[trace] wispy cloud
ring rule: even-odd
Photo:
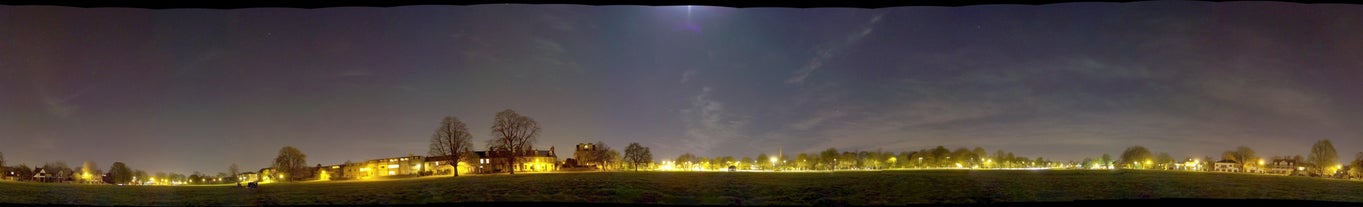
[[[736,120],[725,113],[724,104],[714,99],[711,95],[713,89],[705,86],[700,93],[692,99],[691,108],[681,110],[681,116],[686,126],[684,144],[690,152],[695,153],[706,154],[723,142],[742,138],[741,129],[747,124],[747,120]]]
[[[827,61],[837,53],[853,45],[874,31],[875,26],[882,18],[884,14],[878,14],[873,17],[858,30],[850,34],[844,39],[840,41],[830,43],[819,48],[817,52],[801,69],[797,71],[785,82],[791,84],[803,84],[810,74],[823,67]]]
[[[80,96],[86,92],[86,90],[82,90],[70,95],[63,96],[59,96],[47,91],[45,86],[41,83],[35,80],[33,83],[41,97],[44,105],[44,107],[49,114],[62,118],[68,118],[74,115],[80,107],[80,106],[69,101]]]
[[[520,78],[535,78],[544,80],[557,79],[561,72],[581,73],[586,72],[568,52],[569,48],[560,42],[547,38],[535,36],[523,36],[529,41],[493,41],[497,38],[490,38],[472,35],[460,39],[466,42],[468,47],[460,52],[463,59],[482,68],[492,69],[506,72]]]
[[[849,120],[837,123],[816,132],[811,135],[825,138],[823,142],[814,144],[807,150],[815,150],[830,147],[859,147],[882,146],[899,142],[895,140],[909,139],[912,131],[919,128],[937,128],[941,125],[983,119],[1004,114],[1004,109],[998,105],[987,103],[954,102],[935,100],[913,102],[906,106],[874,111],[863,111]],[[878,111],[885,111],[889,113],[882,113]]]
[[[61,118],[67,118],[73,115],[79,107],[78,105],[67,102],[69,100],[77,96],[70,96],[63,98],[57,98],[49,94],[43,93],[43,100],[47,110],[51,114],[57,116]]]
[[[836,119],[842,117],[847,114],[840,110],[830,110],[828,111],[824,111],[812,117],[806,119],[802,121],[790,124],[789,128],[797,130],[808,130],[816,126],[829,120]]]
[[[558,43],[551,40],[546,39],[542,38],[535,38],[534,41],[535,47],[540,51],[550,54],[557,54],[561,53],[565,51],[563,47]]]
[[[1338,125],[1332,111],[1333,107],[1329,103],[1329,97],[1308,91],[1288,87],[1269,84],[1258,84],[1246,81],[1237,81],[1225,79],[1215,79],[1201,82],[1203,91],[1207,97],[1229,104],[1245,106],[1260,112],[1261,115],[1272,115],[1289,120],[1304,121],[1313,123],[1333,126]]]
[[[687,83],[698,71],[695,69],[689,69],[682,73],[681,77],[679,81],[681,83]]]

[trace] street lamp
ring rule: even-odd
[[[773,166],[773,170],[775,170],[778,158],[776,157],[771,157],[770,160]]]

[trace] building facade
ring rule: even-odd
[[[426,170],[425,157],[421,156],[409,155],[408,156],[366,160],[362,162],[350,163],[329,167],[325,167],[328,173],[332,173],[337,175],[328,175],[329,179],[361,179],[388,176],[396,176],[417,175]]]
[[[279,176],[275,168],[262,168],[262,169],[258,171],[258,177],[257,181],[260,182],[275,182],[280,181]]]
[[[1214,163],[1213,170],[1219,172],[1240,172],[1242,171],[1239,163],[1234,161],[1228,160],[1224,160]]]
[[[1298,164],[1294,160],[1286,159],[1274,159],[1272,162],[1268,163],[1267,170],[1267,174],[1284,175],[1290,175],[1297,170]]]
[[[344,165],[332,165],[328,166],[322,166],[316,167],[316,171],[317,180],[328,180],[339,179],[344,175],[341,167]]]
[[[451,175],[456,168],[459,174],[466,174],[473,173],[472,170],[473,166],[469,165],[466,160],[471,160],[476,159],[476,155],[471,154],[463,158],[465,161],[455,161],[452,156],[444,156],[426,157],[423,164],[426,171],[423,173],[430,175]]]
[[[244,182],[256,182],[260,181],[260,177],[258,173],[254,172],[247,172],[243,173],[240,173],[237,177],[239,181]]]
[[[573,157],[576,162],[575,167],[587,167],[591,168],[595,167],[596,163],[590,161],[595,159],[591,156],[598,150],[599,150],[597,146],[592,143],[581,143],[577,145],[573,155]]]
[[[471,172],[478,173],[505,173],[513,170],[517,172],[545,172],[557,170],[558,164],[558,158],[554,151],[554,147],[550,147],[550,150],[529,150],[521,152],[520,160],[514,166],[509,165],[510,159],[506,154],[512,152],[484,151],[474,151],[476,162],[470,165],[474,167]]]
[[[317,180],[336,180],[365,179],[392,176],[449,175],[456,170],[461,174],[486,173],[504,173],[514,170],[518,172],[545,172],[557,170],[559,160],[552,146],[547,150],[528,150],[523,152],[515,166],[509,166],[510,159],[506,156],[508,152],[475,151],[461,161],[457,161],[448,156],[435,156],[429,157],[412,155],[368,160],[360,162],[348,162],[344,164],[312,167]],[[259,170],[258,177],[244,177],[249,174],[243,174],[242,180],[274,181],[280,179],[275,176],[273,167]]]

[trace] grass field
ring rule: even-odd
[[[316,182],[274,184],[263,184],[260,189],[250,190],[227,186],[114,186],[0,182],[0,203],[102,205],[163,205],[168,206],[382,204],[417,204],[463,202],[588,202],[725,205],[813,205],[824,204],[883,205],[926,203],[956,203],[1056,201],[1107,199],[1162,198],[1294,199],[1332,201],[1363,202],[1363,182],[1294,177],[1209,173],[1154,171],[1003,170],[991,171],[938,170],[911,170],[907,171],[786,173],[708,172],[586,173],[534,174],[422,178],[380,181]]]

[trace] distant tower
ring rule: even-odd
[[[775,163],[772,164],[775,165],[783,164],[785,158],[783,152],[783,147],[778,147],[778,154],[777,156],[779,160]]]
[[[778,158],[784,159],[785,158],[783,153],[783,149],[782,147],[778,147]]]
[[[588,160],[588,155],[590,155],[593,151],[597,150],[595,145],[591,143],[581,143],[576,146],[576,150],[573,154],[573,158],[578,162],[584,166],[586,166],[585,163],[581,163],[585,160]]]

